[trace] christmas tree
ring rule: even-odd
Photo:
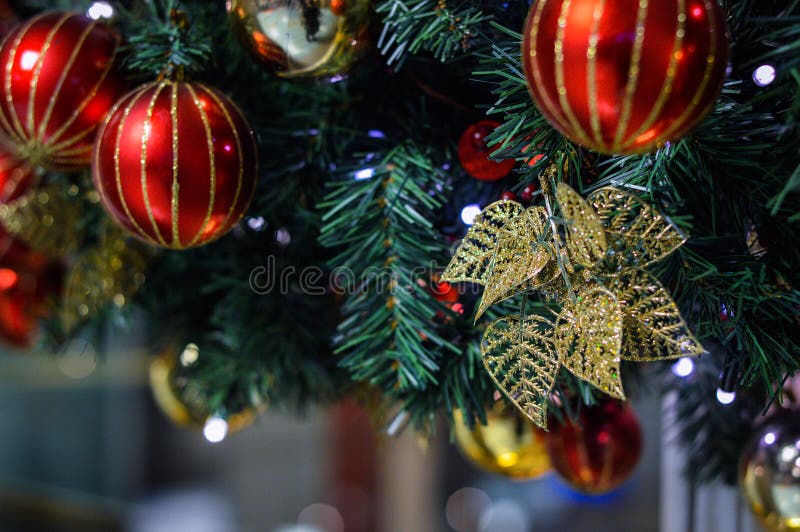
[[[678,415],[694,481],[737,480],[737,462],[761,413],[781,398],[784,384],[800,367],[800,161],[799,96],[800,3],[759,0],[569,1],[499,2],[427,0],[157,1],[94,2],[21,0],[6,14],[20,19],[0,48],[4,98],[0,98],[0,120],[7,160],[0,217],[7,233],[4,271],[38,278],[33,294],[0,276],[10,313],[2,336],[18,345],[30,344],[41,319],[40,341],[49,346],[124,325],[132,312],[144,316],[155,354],[153,378],[182,421],[205,425],[211,434],[244,426],[264,408],[298,409],[351,396],[366,404],[392,433],[401,425],[428,434],[442,414],[459,432],[492,420],[496,402],[519,411],[522,420],[558,432],[615,397],[678,390]]]

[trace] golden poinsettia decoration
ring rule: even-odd
[[[500,318],[487,325],[481,347],[485,367],[500,390],[537,425],[546,428],[548,398],[561,366],[613,397],[625,399],[620,373],[621,360],[641,362],[699,355],[705,350],[693,335],[668,292],[646,268],[672,253],[687,240],[680,230],[653,207],[627,191],[611,187],[598,189],[585,199],[565,183],[557,183],[553,194],[546,179],[555,173],[551,168],[542,179],[545,205],[525,208],[517,202],[505,200],[490,205],[477,217],[441,278],[446,281],[479,283],[485,288],[475,319],[490,306],[519,293],[536,290],[553,306],[555,322],[536,314]],[[559,206],[560,216],[556,218],[551,207],[553,196]]]

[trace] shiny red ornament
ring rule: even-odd
[[[728,37],[723,13],[716,0],[617,0],[610,2],[599,0],[539,0],[532,5],[523,36],[523,63],[531,95],[542,113],[556,129],[574,141],[598,152],[628,154],[645,153],[684,136],[712,110],[724,80],[728,54]]]
[[[0,146],[0,204],[4,204],[20,197],[34,188],[38,181],[38,177],[31,167]],[[19,262],[21,258],[30,252],[27,246],[0,227],[0,265],[6,261]]]
[[[238,107],[220,92],[203,84],[179,81],[162,81],[144,85],[123,97],[109,114],[98,135],[93,161],[94,182],[108,214],[133,235],[151,244],[167,248],[182,249],[203,245],[224,235],[241,219],[252,198],[257,178],[257,147],[250,127]]]
[[[546,437],[546,444],[553,468],[569,485],[581,492],[597,494],[610,491],[625,481],[632,473],[640,458],[642,447],[642,439],[640,426],[631,408],[624,402],[608,399],[597,405],[583,408],[578,420],[572,421],[566,420],[564,424],[553,418],[549,423],[550,430]]]
[[[514,167],[514,160],[493,161],[489,158],[493,150],[487,146],[485,138],[501,125],[498,121],[482,120],[468,127],[461,136],[458,143],[458,157],[462,166],[467,173],[478,180],[491,181],[498,180],[508,175]]]
[[[438,282],[433,286],[431,291],[437,301],[449,303],[454,303],[458,301],[459,295],[458,291],[454,286],[447,282]]]
[[[7,344],[20,348],[28,348],[32,346],[38,332],[38,323],[48,312],[50,300],[60,292],[63,275],[63,268],[61,264],[25,247],[18,247],[14,254],[8,254],[0,260],[0,340]]]
[[[520,197],[524,202],[529,202],[533,199],[533,195],[537,190],[537,186],[534,184],[528,184],[520,193]]]
[[[513,192],[509,191],[505,191],[501,194],[500,199],[503,200],[516,201],[517,197]]]
[[[118,34],[107,25],[76,13],[49,12],[31,19],[10,33],[0,47],[0,130],[8,147],[31,164],[62,170],[73,170],[89,165],[96,129],[125,88],[115,66],[115,59],[120,40]]]

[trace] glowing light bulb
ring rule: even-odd
[[[101,18],[110,19],[114,14],[114,10],[112,6],[107,2],[101,1],[96,1],[91,5],[87,11],[87,16],[93,20],[97,20]]]
[[[673,364],[671,368],[672,373],[678,377],[685,378],[692,374],[694,370],[694,363],[692,359],[687,357],[683,357]]]
[[[209,417],[204,426],[203,431],[204,437],[211,443],[217,443],[223,441],[227,435],[228,431],[228,423],[223,419],[219,417]]]
[[[758,67],[754,70],[753,75],[753,79],[756,85],[760,87],[765,87],[769,85],[775,81],[776,75],[776,70],[772,65],[766,64]]]
[[[363,180],[372,178],[375,172],[374,168],[365,168],[355,172],[354,177],[357,180]]]
[[[468,225],[472,225],[474,222],[474,220],[481,211],[480,205],[475,204],[471,204],[464,207],[461,212],[461,218],[464,224]]]
[[[734,401],[736,396],[735,392],[727,392],[719,388],[718,388],[716,393],[716,397],[719,403],[726,405],[730,404]]]

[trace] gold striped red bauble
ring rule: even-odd
[[[7,146],[31,164],[64,170],[71,170],[87,166],[91,159],[92,147],[98,125],[125,89],[114,63],[120,40],[118,34],[105,24],[76,13],[49,12],[31,19],[8,34],[0,46],[0,135]]]
[[[114,106],[98,134],[92,165],[94,182],[106,209],[113,218],[133,235],[153,245],[175,249],[194,247],[207,243],[225,234],[240,220],[252,199],[257,177],[257,150],[252,130],[237,106],[219,91],[199,83],[165,80],[144,85],[127,94]]]
[[[632,154],[649,152],[684,136],[710,112],[721,90],[727,66],[728,40],[723,12],[715,0],[537,0],[531,7],[523,36],[522,58],[531,94],[541,112],[555,128],[575,142],[602,153]]]

